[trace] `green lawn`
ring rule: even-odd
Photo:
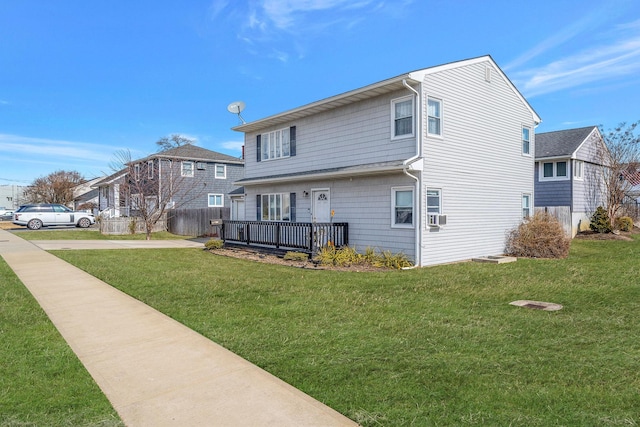
[[[147,236],[143,233],[120,235],[108,235],[102,234],[97,230],[65,229],[51,230],[53,229],[30,230],[26,230],[14,231],[14,234],[26,240],[145,240]],[[156,232],[152,234],[152,240],[187,239],[193,236],[181,236],[165,232]]]
[[[96,384],[37,303],[1,257],[0,260],[0,427],[71,426],[111,427],[123,425],[108,401]]]
[[[214,255],[201,250],[184,249],[85,251],[56,251],[55,254],[178,320],[366,426],[439,426],[448,425],[542,426],[557,425],[590,426],[636,425],[640,424],[640,241],[574,241],[568,260],[525,260],[501,265],[466,263],[405,271],[369,273],[318,271],[262,264]],[[564,304],[562,311],[547,312],[510,306],[509,301],[528,299]]]

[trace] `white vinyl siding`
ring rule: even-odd
[[[414,223],[414,204],[413,187],[401,187],[399,188],[392,188],[392,227],[413,227]]]
[[[392,109],[392,115],[393,125],[392,139],[414,136],[414,107],[413,96],[396,99],[391,101]]]

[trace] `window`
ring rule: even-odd
[[[427,201],[426,199],[427,207],[427,214],[442,214],[441,207],[441,191],[438,189],[427,189]]]
[[[523,219],[528,219],[531,215],[531,203],[530,205],[531,196],[528,194],[523,194],[522,197],[522,215]]]
[[[541,181],[550,180],[564,180],[568,179],[567,161],[559,161],[557,162],[545,162],[541,164],[539,174]]]
[[[153,179],[154,175],[154,165],[153,161],[148,161],[147,165],[148,173],[148,177],[149,179]]]
[[[193,177],[194,175],[194,162],[184,161],[181,164],[181,175],[184,177]]]
[[[261,195],[262,221],[290,221],[290,193],[281,193],[279,194],[265,194]]]
[[[226,165],[222,164],[216,164],[215,167],[215,178],[218,179],[225,179],[226,177]]]
[[[392,226],[399,227],[413,227],[413,213],[414,209],[413,192],[413,188],[410,187],[392,188],[393,208],[392,216],[393,214]]]
[[[139,164],[135,164],[134,167],[134,178],[137,182],[140,178],[140,166]]]
[[[268,160],[288,157],[291,155],[290,150],[290,127],[272,132],[261,134],[261,160]]]
[[[414,113],[413,96],[410,96],[391,101],[392,105],[392,114],[393,122],[392,139],[402,137],[413,136],[414,132],[414,120],[413,122]]]
[[[522,154],[529,155],[530,155],[530,129],[527,127],[522,127]]]
[[[582,180],[584,175],[584,161],[578,160],[573,160],[573,176],[575,179]]]
[[[208,194],[208,207],[223,207],[224,205],[224,196],[221,194]]]
[[[442,136],[442,125],[441,121],[442,117],[442,101],[434,98],[428,97],[428,107],[427,111],[428,121],[428,126],[427,133],[430,135]]]

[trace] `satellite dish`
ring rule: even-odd
[[[240,113],[244,110],[245,106],[246,106],[244,102],[240,101],[237,101],[230,103],[227,108],[228,111],[232,113],[237,114],[242,124],[246,123],[244,119],[242,117]]]

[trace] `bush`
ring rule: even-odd
[[[633,219],[627,216],[623,216],[616,219],[615,224],[616,224],[616,228],[621,231],[630,231],[632,230],[634,226]]]
[[[209,250],[221,249],[224,245],[223,241],[219,239],[209,239],[205,244],[205,248]]]
[[[283,259],[287,260],[298,261],[307,261],[309,257],[307,253],[290,251],[284,255]]]
[[[608,233],[612,231],[610,219],[608,214],[606,210],[601,206],[599,206],[594,213],[591,218],[590,227],[591,230],[600,233]]]
[[[389,250],[380,254],[376,253],[374,249],[370,248],[366,249],[365,254],[358,253],[355,248],[348,247],[344,247],[337,249],[333,246],[326,246],[319,251],[315,258],[318,263],[322,265],[329,265],[346,267],[354,265],[370,265],[376,267],[400,269],[400,268],[412,266],[411,262],[404,253],[392,254]]]
[[[562,226],[558,220],[550,214],[542,212],[538,212],[532,217],[522,223],[515,229],[510,232],[507,238],[506,247],[506,253],[511,256],[537,258],[564,258],[568,256],[570,245],[570,239],[565,234]]]

